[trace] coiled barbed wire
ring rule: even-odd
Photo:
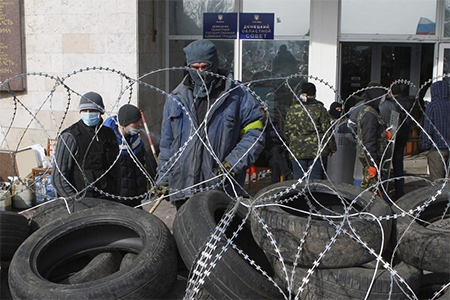
[[[393,268],[393,261],[386,261],[381,255],[379,249],[371,249],[353,229],[349,217],[358,217],[377,223],[388,220],[394,220],[408,216],[412,218],[408,230],[414,222],[419,221],[432,226],[433,224],[420,218],[422,212],[440,196],[448,186],[449,168],[446,169],[446,177],[440,183],[432,182],[420,176],[402,176],[406,180],[416,180],[430,186],[436,186],[437,190],[420,205],[405,211],[392,200],[384,187],[395,178],[382,178],[379,172],[377,185],[387,194],[388,200],[401,212],[382,216],[370,215],[363,210],[357,213],[352,212],[358,197],[371,192],[371,202],[380,200],[369,189],[363,190],[353,199],[347,199],[337,192],[336,184],[327,177],[331,188],[330,192],[335,192],[344,207],[344,212],[340,214],[326,208],[327,214],[319,211],[315,205],[321,204],[308,189],[310,169],[305,171],[305,175],[284,188],[277,189],[275,193],[262,193],[256,198],[252,198],[249,193],[245,193],[245,197],[250,197],[247,202],[235,192],[246,187],[239,186],[229,172],[224,168],[214,152],[212,145],[208,137],[209,129],[205,120],[199,125],[190,122],[192,135],[167,162],[163,169],[169,170],[176,164],[185,163],[180,161],[181,155],[197,137],[225,174],[180,190],[169,189],[169,196],[182,192],[193,194],[204,191],[221,188],[225,180],[231,183],[235,193],[228,195],[236,201],[233,209],[225,213],[205,245],[199,252],[188,282],[185,299],[194,298],[226,248],[221,249],[215,257],[211,257],[212,251],[216,250],[218,237],[224,234],[232,219],[238,206],[246,208],[247,214],[240,225],[227,240],[226,247],[231,247],[273,283],[281,292],[282,288],[233,241],[250,215],[255,214],[267,237],[271,239],[279,260],[284,264],[283,258],[277,244],[265,223],[258,213],[258,208],[267,205],[277,205],[282,207],[302,196],[307,200],[309,211],[296,210],[307,217],[307,226],[298,242],[294,266],[302,251],[312,218],[318,218],[327,222],[336,229],[336,233],[322,251],[305,278],[294,278],[302,282],[297,291],[292,290],[294,277],[294,270],[289,274],[284,266],[285,278],[289,293],[282,292],[284,299],[299,299],[303,291],[315,269],[320,265],[320,261],[332,247],[337,238],[343,234],[360,243],[374,258],[382,267],[390,272],[392,277],[398,279],[407,299],[417,299],[416,295]],[[40,72],[21,74],[0,82],[0,88],[11,96],[6,98],[12,102],[12,113],[7,126],[0,126],[2,137],[0,147],[14,151],[18,150],[33,121],[48,139],[52,136],[39,118],[39,113],[48,102],[52,119],[57,135],[61,132],[71,106],[73,94],[80,96],[84,93],[72,87],[68,81],[76,75],[81,76],[89,72],[103,72],[117,75],[121,81],[119,92],[112,104],[111,112],[119,107],[120,103],[131,101],[135,87],[151,89],[165,97],[167,101],[175,101],[192,122],[189,110],[169,92],[153,84],[144,82],[149,76],[167,72],[177,72],[189,70],[185,67],[177,67],[155,70],[135,79],[117,69],[106,67],[86,67],[60,77]],[[267,113],[264,129],[268,126],[274,127],[274,118],[266,103],[252,88],[252,84],[282,81],[290,93],[293,100],[302,104],[298,97],[296,87],[291,86],[291,79],[311,80],[332,90],[338,102],[344,103],[354,96],[376,87],[366,87],[354,92],[344,100],[338,92],[331,84],[316,76],[297,74],[282,78],[267,78],[244,83],[218,74],[203,72],[208,75],[230,82],[234,89],[242,88],[250,93],[260,105],[266,109]],[[55,82],[47,95],[41,101],[34,99],[39,105],[35,110],[9,88],[10,82],[34,76],[47,78]],[[146,170],[134,160],[139,170],[144,173],[149,183],[150,188],[146,194],[133,197],[123,197],[105,192],[95,186],[96,181],[87,183],[87,187],[75,195],[74,199],[81,198],[89,187],[108,197],[125,201],[146,198],[142,205],[149,204],[157,199],[150,199],[159,180],[153,180]],[[422,107],[419,103],[419,95],[432,81],[450,78],[450,73],[438,77],[429,79],[418,88],[410,81],[405,79],[398,79],[388,87],[382,87],[385,91],[384,95],[391,94],[393,85],[406,85],[415,92],[415,101],[412,108],[417,107],[426,116]],[[8,139],[19,112],[23,110],[30,119],[16,145],[12,145]],[[53,106],[55,94],[60,87],[67,95],[61,121],[57,122]],[[420,121],[416,120],[411,112],[403,108],[394,96],[393,100],[397,105],[423,134],[432,140],[430,136],[424,131]],[[333,135],[324,134],[327,138],[319,139],[318,151],[315,160],[321,160],[321,156]],[[346,112],[329,127],[331,133],[333,125],[349,117],[350,112]],[[441,219],[447,218],[450,207],[449,200],[441,214]],[[357,143],[369,157],[373,161],[364,145],[358,138]],[[292,155],[288,145],[275,130],[287,151]],[[129,145],[125,143],[125,148],[129,153],[133,153]],[[450,285],[448,283],[441,287],[441,292]],[[158,179],[168,174],[164,173],[158,175]],[[34,183],[30,183],[27,188],[33,188]],[[212,108],[206,112],[207,117]],[[366,298],[370,295],[369,288]],[[128,92],[128,98],[123,99]],[[305,188],[298,188],[304,184]],[[400,242],[404,235],[399,237]],[[385,151],[383,159],[387,156]],[[21,193],[23,189],[15,192]]]

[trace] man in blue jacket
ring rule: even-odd
[[[219,69],[218,55],[216,47],[210,40],[199,40],[188,45],[184,50],[189,71],[183,80],[167,98],[164,108],[161,134],[160,149],[158,160],[156,192],[160,195],[169,195],[170,199],[175,205],[177,209],[189,198],[194,194],[205,189],[225,189],[230,192],[242,193],[247,168],[253,164],[264,147],[262,114],[259,109],[260,105],[243,86],[237,84],[228,70]]]
[[[430,174],[430,180],[433,181],[442,178],[448,177],[450,134],[450,121],[449,117],[450,113],[450,90],[449,85],[446,81],[443,80],[434,82],[431,86],[431,103],[427,105],[424,118],[422,137],[422,145],[423,149],[428,150],[427,158]]]
[[[117,115],[111,116],[104,121],[104,126],[111,128],[114,132],[117,139],[120,151],[120,156],[118,161],[119,183],[117,194],[120,198],[117,201],[132,207],[140,205],[142,199],[145,199],[147,191],[147,183],[152,181],[155,175],[155,164],[147,152],[144,144],[140,137],[140,132],[143,126],[140,109],[133,104],[124,104],[119,110]]]

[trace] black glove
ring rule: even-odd
[[[217,174],[219,175],[223,175],[225,172],[230,174],[233,178],[235,176],[235,172],[233,171],[230,172],[232,166],[229,162],[225,161],[223,162],[222,163],[222,167],[219,166],[218,171],[217,169]]]
[[[154,193],[159,197],[161,197],[165,196],[169,194],[169,187],[165,185],[157,185],[156,187],[155,185]]]

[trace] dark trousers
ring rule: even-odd
[[[270,156],[269,162],[271,169],[271,183],[275,183],[280,181],[280,177],[282,174],[285,178],[292,172],[288,165],[288,163],[285,157],[282,152],[282,148],[278,145],[274,145],[270,150]]]
[[[267,162],[271,170],[271,183],[275,183],[280,181],[280,177],[282,174],[285,178],[293,172],[289,167],[288,162],[283,153],[281,145],[275,144],[269,148],[265,148],[258,159],[255,163],[255,166],[267,166]]]
[[[404,175],[404,145],[402,146],[400,145],[399,147],[395,147],[392,159],[392,163],[395,181],[394,182],[395,192],[395,196],[396,200],[403,196],[404,194],[404,181],[405,181],[403,177]]]
[[[294,175],[294,179],[298,179],[303,177],[310,167],[312,166],[311,173],[310,171],[309,179],[322,179],[324,174],[322,166],[322,160],[320,159],[316,160],[314,164],[314,159],[304,160],[298,159],[299,164],[294,160],[292,160],[292,164]]]

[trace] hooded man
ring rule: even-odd
[[[81,96],[79,107],[80,115],[80,120],[66,129],[60,134],[55,151],[55,160],[52,169],[52,176],[53,184],[56,189],[59,196],[70,198],[90,197],[101,198],[112,198],[108,195],[115,195],[118,179],[115,167],[112,167],[118,155],[119,150],[116,137],[110,128],[103,126],[103,121],[101,116],[105,111],[102,97],[97,93],[93,92],[89,92]]]
[[[358,141],[358,156],[363,166],[363,179],[360,187],[366,188],[373,186],[377,183],[377,174],[381,167],[381,162],[382,156],[387,145],[386,136],[385,125],[379,113],[379,105],[381,101],[387,93],[384,88],[382,88],[378,82],[373,81],[368,84],[369,89],[367,89],[364,95],[365,100],[364,104],[354,109],[350,117],[351,120],[356,124]]]
[[[432,83],[431,88],[431,101],[426,107],[423,126],[424,128],[424,132],[422,132],[422,145],[423,149],[428,150],[427,159],[430,175],[430,180],[433,181],[440,178],[444,178],[449,176],[449,165],[450,131],[450,93],[449,84],[443,80]]]
[[[205,189],[223,189],[222,175],[226,175],[227,182],[226,189],[232,184],[236,185],[239,194],[244,185],[246,170],[253,164],[264,147],[262,114],[259,109],[259,105],[250,93],[244,87],[236,86],[229,71],[220,69],[217,50],[214,44],[208,40],[200,40],[192,43],[183,49],[189,71],[183,80],[168,97],[164,106],[160,146],[160,153],[158,157],[157,182],[156,193],[160,195],[169,194],[171,200],[178,209],[183,203],[195,193]]]

